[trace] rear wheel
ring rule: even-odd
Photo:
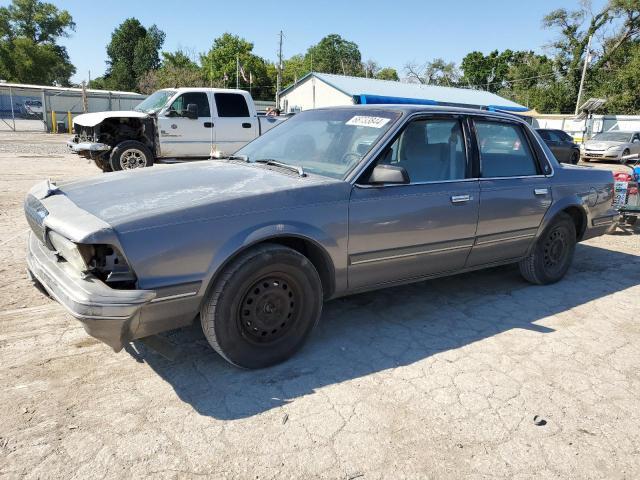
[[[139,142],[129,140],[119,143],[112,151],[109,163],[113,171],[127,170],[141,168],[149,167],[153,165],[153,155],[147,146]]]
[[[210,291],[201,310],[201,322],[204,333],[211,346],[230,363],[245,368],[263,368],[286,360],[300,348],[317,323],[322,309],[322,286],[317,272],[309,260],[295,250],[276,244],[263,244],[242,254],[227,267]]]
[[[570,159],[570,163],[574,165],[578,164],[579,160],[580,160],[580,156],[579,152],[574,150],[571,155]]]
[[[528,281],[535,284],[548,284],[557,282],[565,275],[571,264],[575,250],[576,238],[576,228],[571,216],[561,212],[545,230],[537,241],[531,255],[519,262],[520,274]]]

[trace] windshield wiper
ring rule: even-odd
[[[294,171],[301,177],[305,177],[306,174],[301,166],[297,165],[292,165],[288,164],[272,159],[258,159],[254,161],[257,163],[263,163],[263,164],[276,166]]]
[[[246,162],[250,161],[249,160],[247,155],[231,155],[227,157],[227,160],[240,160]]]

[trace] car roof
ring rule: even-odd
[[[406,114],[423,113],[432,113],[436,112],[447,113],[453,113],[488,116],[503,119],[513,120],[516,119],[526,123],[519,115],[506,112],[499,112],[475,108],[471,108],[451,106],[444,106],[401,104],[372,104],[362,105],[359,104],[355,105],[317,108],[313,110],[334,110],[338,109],[343,110],[347,109],[370,110],[381,110],[398,111]]]

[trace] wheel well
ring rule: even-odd
[[[334,268],[332,262],[324,250],[312,241],[303,238],[292,236],[283,236],[265,239],[251,245],[237,252],[223,263],[209,283],[207,290],[211,289],[225,268],[236,258],[247,250],[266,243],[277,244],[290,248],[305,256],[313,265],[319,275],[323,290],[323,295],[325,299],[330,298],[333,294],[335,288],[334,281]]]
[[[137,118],[111,118],[104,121],[100,126],[100,131],[99,136],[101,142],[114,146],[123,141],[128,140],[133,140],[141,142],[153,151],[153,141],[149,137],[146,126],[144,121]]]
[[[319,275],[322,284],[324,297],[327,298],[333,294],[334,288],[334,271],[333,264],[324,250],[312,241],[298,237],[289,236],[291,237],[279,237],[271,238],[257,244],[268,243],[273,243],[285,246],[295,250],[306,257],[312,263]]]
[[[572,219],[574,223],[576,230],[576,236],[577,242],[581,240],[584,234],[586,227],[587,220],[584,211],[580,208],[576,206],[572,206],[574,207],[569,207],[563,210],[563,212],[569,215]]]

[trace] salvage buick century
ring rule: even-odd
[[[55,185],[47,181],[35,186],[26,197],[25,212],[31,227],[27,261],[32,278],[84,325],[87,332],[119,351],[129,341],[191,324],[199,316],[205,336],[213,348],[231,364],[249,368],[265,367],[287,359],[301,347],[320,318],[323,300],[368,290],[515,262],[525,279],[537,285],[559,281],[569,269],[577,242],[603,234],[614,222],[612,175],[607,171],[559,164],[542,140],[527,124],[508,114],[441,107],[399,106],[362,106],[306,111],[261,136],[228,159],[137,170]]]

